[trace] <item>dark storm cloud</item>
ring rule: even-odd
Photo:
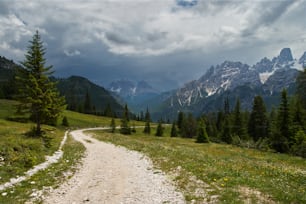
[[[266,2],[262,2],[262,4],[254,11],[258,12],[248,20],[250,20],[250,26],[246,29],[243,32],[243,36],[247,36],[251,35],[259,28],[263,26],[269,26],[279,19],[280,17],[284,15],[287,11],[295,2],[291,0],[283,0],[285,1],[273,2],[268,1]]]
[[[106,85],[114,79],[127,78],[137,81],[143,79],[153,83],[152,85],[165,90],[185,83],[190,80],[198,78],[211,66],[226,60],[240,60],[246,63],[254,63],[264,56],[271,57],[275,56],[282,47],[290,47],[299,53],[306,50],[302,42],[306,40],[305,27],[305,1],[266,1],[180,0],[132,0],[127,1],[107,0],[103,1],[89,0],[57,0],[51,1],[29,0],[11,0],[9,1],[0,1],[0,54],[17,61],[23,60],[27,45],[35,30],[39,30],[47,50],[47,63],[55,66],[56,76],[82,75],[98,83]]]

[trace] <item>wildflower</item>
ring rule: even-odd
[[[221,186],[224,187],[226,185],[222,183]]]
[[[0,195],[5,196],[7,195],[7,192],[4,192]]]
[[[223,180],[226,182],[228,181],[228,178],[225,177]]]
[[[213,180],[216,181],[218,180],[214,178]]]

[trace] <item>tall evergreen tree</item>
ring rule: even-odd
[[[92,108],[90,95],[88,89],[86,92],[84,104],[84,113],[88,114],[92,113]]]
[[[298,100],[299,100],[304,110],[306,110],[306,90],[305,92],[306,88],[306,67],[304,67],[304,71],[299,74],[296,81],[297,86],[296,91],[297,97],[298,95]]]
[[[183,122],[185,118],[185,114],[184,113],[180,111],[178,115],[177,122],[177,126],[179,130],[181,130],[183,125]]]
[[[129,114],[129,110],[127,104],[125,104],[124,111],[124,116],[122,117],[126,118],[126,119],[129,123],[130,119]]]
[[[57,119],[65,107],[65,99],[61,97],[56,87],[54,82],[50,81],[49,77],[53,73],[52,66],[46,66],[45,51],[43,47],[43,43],[39,34],[37,30],[31,41],[26,54],[25,55],[25,59],[22,63],[24,69],[21,69],[16,78],[19,85],[19,93],[17,98],[21,103],[17,111],[20,113],[30,112],[30,118],[36,123],[35,132],[35,136],[40,136],[42,132],[41,131],[41,124],[46,123],[55,123]]]
[[[224,102],[224,111],[225,115],[229,115],[230,113],[230,108],[229,99],[227,96]]]
[[[248,126],[248,132],[251,137],[256,141],[257,141],[261,138],[267,137],[268,135],[268,120],[266,114],[266,110],[265,105],[261,96],[255,96],[253,103],[253,106],[249,121]]]
[[[199,123],[198,127],[197,140],[196,139],[197,143],[209,143],[209,139],[207,134],[205,125],[202,119]]]
[[[233,126],[232,131],[233,134],[239,136],[240,138],[244,138],[246,133],[245,134],[244,122],[243,124],[243,119],[240,106],[240,101],[238,97],[235,107],[234,112],[234,122]]]
[[[187,138],[192,138],[196,136],[197,130],[197,123],[192,114],[190,113],[189,113],[186,119],[183,120],[183,122],[181,130],[181,136]]]
[[[145,114],[145,127],[143,132],[146,134],[150,134],[151,132],[150,124],[151,120],[150,115],[148,107]]]
[[[221,139],[222,141],[227,143],[230,144],[232,143],[232,137],[230,125],[230,118],[229,116],[225,116],[223,129],[221,135]]]
[[[121,125],[120,132],[121,134],[130,135],[131,133],[131,129],[129,123],[129,112],[127,104],[125,106],[123,115],[121,121]]]
[[[158,125],[157,127],[155,136],[161,136],[159,137],[163,136],[164,128],[163,130],[162,122],[163,121],[159,120]]]
[[[113,118],[112,118],[110,126],[111,128],[111,132],[114,133],[115,133],[116,127],[115,119]]]
[[[289,104],[287,96],[287,92],[284,88],[281,94],[281,101],[278,112],[278,125],[280,132],[281,136],[285,138],[289,142],[289,146],[293,144],[294,140],[293,141],[292,135],[290,130],[291,126],[291,122],[289,110]]]
[[[169,136],[173,137],[177,137],[178,135],[178,133],[176,128],[176,124],[174,121],[171,128],[171,135]]]

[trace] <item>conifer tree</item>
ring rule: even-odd
[[[197,125],[196,121],[191,113],[189,113],[186,119],[183,120],[183,123],[181,129],[181,136],[187,138],[192,138],[196,136],[197,130]]]
[[[129,111],[126,103],[122,119],[121,120],[121,125],[120,132],[121,134],[130,135],[131,133],[131,129],[129,125]]]
[[[25,60],[21,63],[24,69],[21,69],[16,78],[18,85],[19,89],[17,99],[21,102],[18,108],[18,113],[30,113],[30,117],[36,124],[34,135],[39,136],[42,134],[41,129],[41,124],[46,123],[50,124],[54,124],[61,113],[65,108],[65,99],[61,97],[54,83],[49,78],[53,72],[52,70],[52,66],[46,66],[45,51],[43,47],[43,43],[39,34],[38,31],[36,31],[25,55]]]
[[[257,141],[261,138],[267,137],[268,135],[268,120],[266,114],[266,110],[265,105],[261,96],[255,96],[253,103],[253,106],[249,121],[248,128],[249,135],[255,140],[253,141]]]
[[[209,143],[209,138],[207,134],[205,125],[202,119],[199,123],[198,131],[197,136],[197,143]]]
[[[230,124],[230,120],[229,116],[226,116],[224,120],[224,124],[223,129],[221,135],[221,140],[229,144],[233,143],[232,142],[232,138]]]
[[[178,115],[177,124],[178,129],[181,130],[183,125],[183,122],[185,118],[185,114],[184,113],[180,111]]]
[[[169,136],[173,137],[177,137],[178,135],[176,127],[176,123],[174,121],[171,128],[171,135]]]
[[[291,122],[289,110],[289,104],[287,96],[287,92],[284,88],[281,94],[281,101],[278,112],[278,118],[277,118],[279,130],[282,137],[286,138],[287,139],[283,142],[288,141],[288,145],[290,146],[292,145],[294,141],[290,130],[291,126]]]
[[[69,123],[67,118],[65,115],[62,120],[62,125],[66,127],[69,127]]]
[[[304,71],[299,74],[296,81],[297,88],[296,89],[296,93],[301,104],[303,109],[306,110],[306,90],[305,92],[306,88],[306,67],[304,67]]]
[[[163,128],[161,119],[158,123],[158,126],[157,127],[155,136],[161,136],[159,137],[163,136],[163,130],[164,132]]]
[[[240,101],[238,97],[235,107],[234,112],[234,122],[232,132],[233,134],[239,136],[241,138],[243,138],[245,134],[245,130],[242,116],[241,112]]]
[[[148,108],[147,109],[145,115],[145,127],[143,132],[146,134],[150,134],[151,132],[150,124],[151,120],[150,115]]]
[[[115,133],[116,127],[115,119],[113,118],[112,118],[110,126],[111,128],[111,132],[114,133]]]
[[[84,106],[84,113],[88,114],[92,113],[92,109],[91,100],[88,90],[86,92]]]

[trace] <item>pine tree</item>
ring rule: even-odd
[[[232,131],[232,134],[235,135],[239,136],[239,138],[244,138],[245,134],[246,134],[245,131],[242,115],[241,113],[240,102],[239,98],[238,98],[235,106],[234,113],[234,123]]]
[[[92,113],[91,99],[89,94],[88,89],[86,92],[84,106],[84,113],[88,114]]]
[[[125,104],[124,111],[124,116],[123,116],[129,123],[130,119],[129,114],[129,110],[127,104]]]
[[[296,89],[296,95],[298,96],[298,100],[299,100],[301,104],[303,109],[306,110],[306,90],[305,92],[306,88],[306,68],[304,68],[304,71],[299,74],[296,81],[297,88]]]
[[[281,137],[286,138],[282,141],[287,142],[290,147],[294,142],[294,140],[293,138],[290,130],[291,126],[291,122],[289,110],[289,104],[287,96],[287,92],[284,88],[281,94],[281,101],[278,112],[277,125],[278,123],[279,130]]]
[[[233,143],[232,142],[232,138],[230,125],[230,121],[229,116],[226,116],[224,120],[224,124],[223,129],[221,135],[221,140],[229,144]]]
[[[56,87],[54,82],[50,81],[49,77],[52,73],[52,66],[45,66],[46,60],[44,56],[45,54],[45,50],[43,47],[43,43],[39,34],[37,30],[31,41],[26,54],[25,55],[25,59],[22,63],[24,69],[21,69],[16,78],[19,85],[19,93],[17,98],[21,103],[18,109],[18,113],[23,113],[30,112],[30,117],[36,124],[34,135],[39,136],[42,134],[41,129],[41,124],[46,123],[50,124],[54,124],[61,113],[65,108],[65,99],[61,97]]]
[[[177,137],[178,133],[177,134],[176,124],[174,121],[171,128],[171,135],[169,136],[173,137]]]
[[[268,120],[266,114],[266,110],[265,105],[261,96],[256,96],[254,99],[253,106],[249,121],[248,128],[249,135],[256,141],[257,141],[261,138],[267,137],[268,135]]]
[[[148,108],[147,108],[145,116],[145,127],[143,132],[146,134],[150,134],[151,132],[150,124],[151,120],[150,115]]]
[[[207,134],[205,125],[203,121],[201,120],[199,123],[198,131],[197,135],[197,139],[196,142],[199,143],[209,143],[209,139]]]
[[[229,115],[230,113],[230,109],[229,98],[227,97],[224,102],[224,111],[225,115]]]
[[[120,132],[121,134],[130,135],[131,133],[131,129],[129,125],[129,112],[127,104],[125,106],[123,115],[121,121],[121,125]]]
[[[114,133],[115,133],[116,127],[115,119],[113,118],[112,118],[110,126],[111,128],[111,132]]]
[[[178,115],[177,124],[178,129],[181,131],[183,125],[184,117],[185,119],[185,114],[184,113],[180,111]]]
[[[161,136],[159,137],[163,136],[163,133],[164,129],[163,131],[162,121],[160,120],[157,127],[155,136]]]
[[[197,124],[195,119],[194,119],[192,114],[190,113],[189,113],[186,119],[183,120],[183,122],[181,130],[181,136],[187,138],[192,138],[196,136],[197,130]]]

